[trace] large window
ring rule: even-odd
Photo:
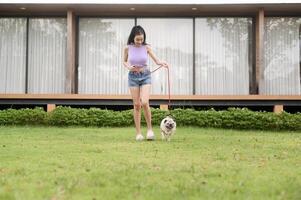
[[[266,17],[265,20],[264,53],[264,65],[261,72],[260,90],[260,94],[273,95],[300,95],[300,30],[301,18],[287,17],[272,17],[274,18]]]
[[[79,23],[79,55],[78,78],[78,93],[99,94],[125,94],[129,93],[127,79],[127,69],[122,66],[123,50],[127,43],[127,39],[134,24],[134,19],[114,19],[92,18],[80,18]]]
[[[196,80],[196,94],[207,95],[245,95],[249,94],[250,70],[252,69],[252,65],[250,61],[250,40],[252,33],[252,20],[249,18],[222,18],[215,17],[211,18],[196,18],[195,23],[195,38]]]
[[[64,18],[29,18],[28,43],[28,93],[65,93],[66,62],[66,36],[67,32],[66,19]]]
[[[160,60],[164,60],[170,63],[171,89],[172,94],[191,95],[194,88],[197,95],[248,95],[254,76],[252,64],[252,48],[253,44],[252,31],[252,19],[240,17],[197,17],[193,28],[193,18],[137,18],[137,24],[142,26],[146,32],[146,41]],[[67,24],[66,18],[25,18],[1,17],[0,25],[0,93],[65,93],[66,67]],[[77,75],[78,93],[83,94],[129,94],[127,79],[129,71],[122,66],[123,50],[126,45],[131,29],[135,24],[135,18],[87,18],[83,17],[79,19],[78,36],[78,71]],[[301,46],[301,18],[295,17],[266,17],[263,55],[264,63],[260,73],[259,94],[270,95],[301,95],[301,90],[300,50]],[[167,70],[162,69],[152,74],[152,94],[167,94]],[[149,65],[151,69],[155,69],[156,65],[149,56]]]
[[[193,20],[190,18],[137,18],[137,24],[142,26],[146,32],[146,42],[150,44],[154,52],[159,59],[167,61],[170,65],[171,89],[172,94],[193,94],[193,24]],[[152,76],[152,94],[167,94],[167,71],[161,68],[160,71],[156,71]],[[155,64],[149,57],[149,65],[151,69],[155,69]]]
[[[25,89],[26,63],[26,18],[0,18],[0,93],[25,93]]]

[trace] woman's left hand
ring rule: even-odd
[[[168,68],[169,66],[169,64],[167,62],[163,61],[158,65]]]

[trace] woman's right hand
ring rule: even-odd
[[[137,70],[137,68],[133,65],[131,65],[128,69],[130,70],[128,71],[136,72]]]

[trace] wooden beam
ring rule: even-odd
[[[282,113],[284,109],[283,110],[283,105],[274,105],[274,113],[278,114]]]
[[[264,57],[263,53],[264,45],[264,9],[262,8],[258,10],[256,17],[256,31],[255,35],[256,41],[256,67],[255,71],[256,75],[256,83],[257,93],[260,94],[260,85],[262,81],[263,62]]]
[[[65,93],[68,94],[74,94],[75,92],[75,71],[76,47],[76,21],[74,12],[72,10],[68,10],[67,13],[67,59],[66,72],[65,89]]]
[[[167,112],[168,108],[168,105],[166,104],[161,104],[160,107],[161,110],[166,110]]]
[[[261,100],[301,100],[301,95],[172,95],[170,100],[250,100],[254,101]],[[131,95],[111,95],[99,94],[95,95],[91,94],[0,94],[0,99],[16,99],[20,100],[25,99],[78,99],[112,99],[116,100],[120,99],[122,100],[127,99],[131,100],[132,99]],[[150,100],[168,100],[168,95],[150,95]]]
[[[53,111],[56,107],[56,105],[54,104],[47,104],[47,112],[49,112]]]

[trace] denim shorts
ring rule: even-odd
[[[139,87],[143,85],[150,84],[151,84],[151,74],[149,69],[147,69],[141,72],[136,72],[130,71],[128,74],[128,83],[129,87]]]

